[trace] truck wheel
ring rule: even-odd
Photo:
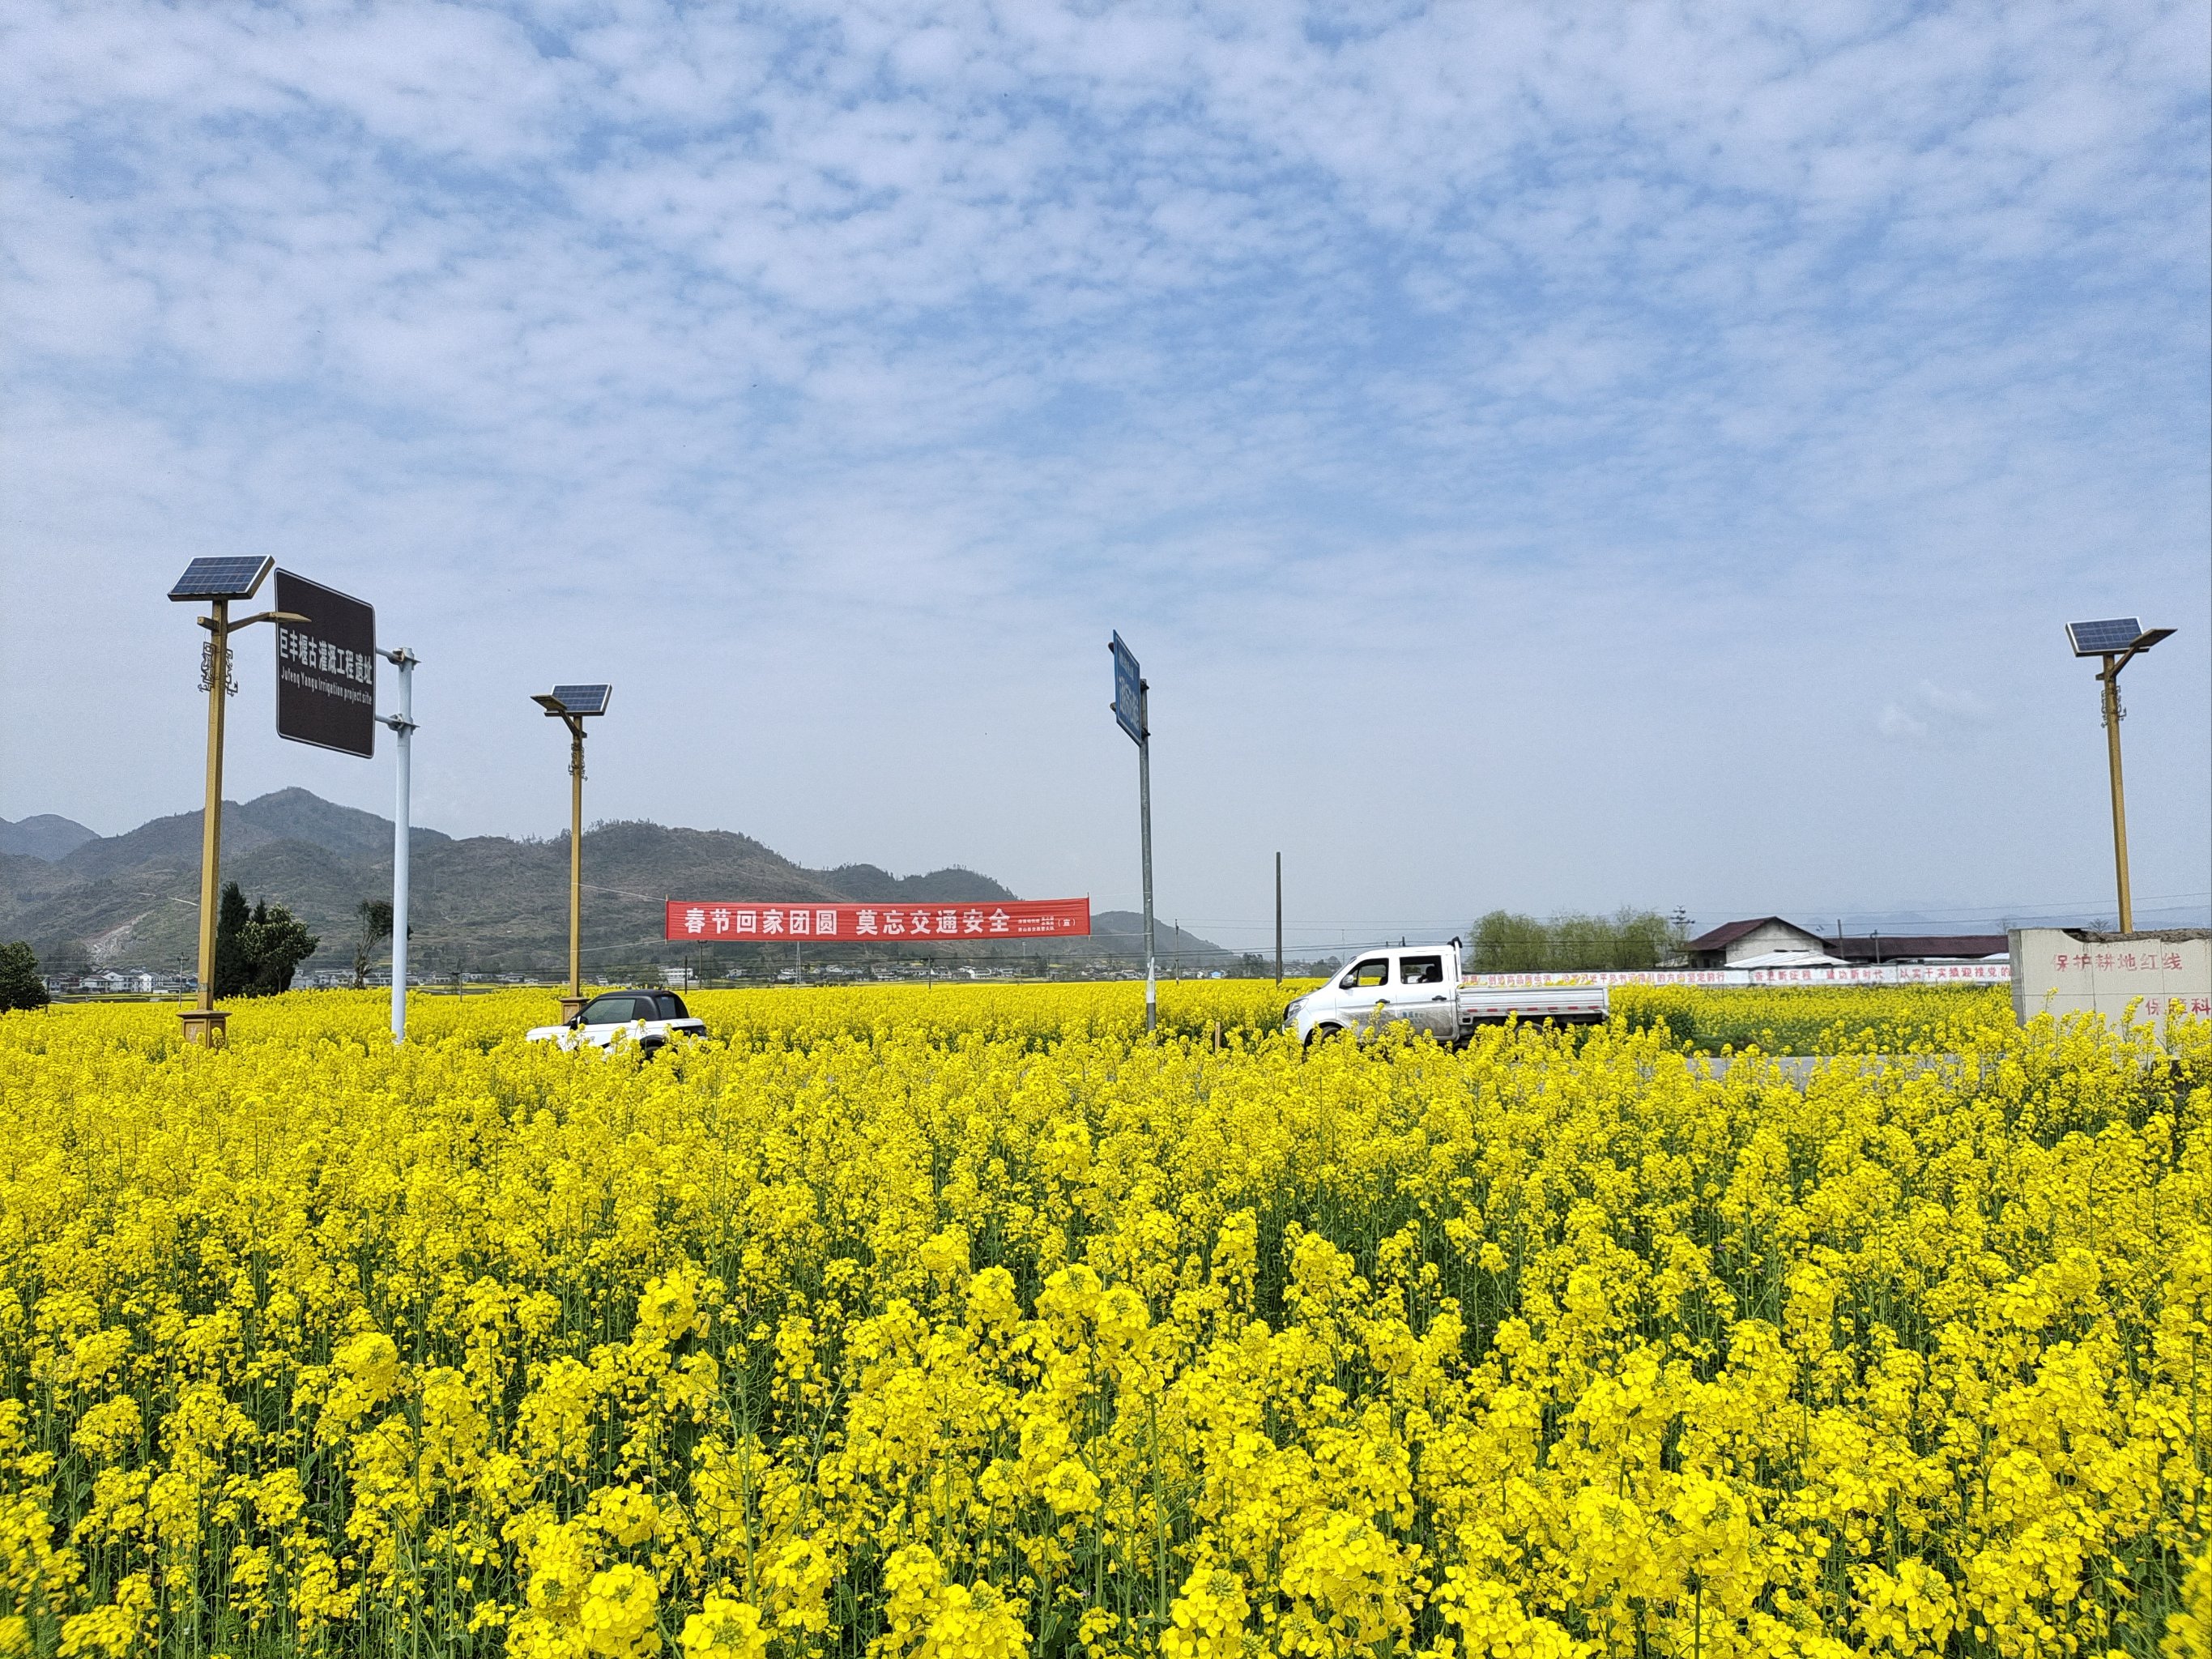
[[[1343,1028],[1340,1025],[1330,1024],[1317,1024],[1310,1033],[1306,1040],[1307,1046],[1311,1046],[1314,1042],[1325,1040],[1340,1034]]]

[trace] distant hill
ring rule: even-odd
[[[98,839],[96,832],[72,820],[52,814],[42,814],[12,822],[0,818],[0,854],[53,860],[61,859],[86,842]]]
[[[594,825],[584,836],[584,930],[587,967],[609,969],[665,962],[700,950],[662,940],[663,902],[670,896],[930,902],[1006,900],[1018,896],[991,877],[956,866],[901,878],[867,863],[808,870],[744,835],[624,821]],[[200,813],[161,817],[121,836],[81,840],[57,859],[0,851],[0,939],[28,939],[44,955],[69,955],[79,943],[95,962],[174,970],[196,957]],[[568,838],[453,837],[419,827],[411,832],[412,959],[421,971],[557,973],[566,969]],[[322,940],[307,969],[349,964],[357,904],[390,895],[392,821],[295,788],[223,806],[223,873],[248,896],[289,906]],[[1141,921],[1132,912],[1100,912],[1094,939],[1054,943],[1058,956],[1131,956],[1140,952]],[[714,957],[732,969],[787,958],[783,945],[714,946]],[[1213,952],[1213,946],[1161,925],[1160,954]],[[992,955],[1005,947],[981,945],[936,947],[939,955]],[[848,957],[873,947],[836,946]]]
[[[282,841],[300,841],[347,859],[390,857],[392,833],[391,819],[326,801],[304,789],[291,788],[264,795],[243,804],[225,801],[221,820],[225,859]],[[83,878],[96,878],[162,862],[182,862],[197,869],[201,847],[201,812],[198,810],[154,820],[121,836],[90,839],[71,848],[62,861]],[[451,838],[438,831],[417,828],[410,831],[410,848],[449,842]]]
[[[1143,943],[1143,919],[1141,911],[1108,910],[1093,912],[1091,919],[1095,939],[1115,956],[1133,956],[1141,966]],[[1180,956],[1200,959],[1221,954],[1219,946],[1155,918],[1155,958],[1163,963]]]

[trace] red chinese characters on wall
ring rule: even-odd
[[[2102,952],[2057,953],[2052,959],[2053,969],[2061,972],[2094,969],[2103,971],[2147,971],[2180,972],[2185,963],[2179,952]]]
[[[1091,930],[1089,902],[1086,898],[921,904],[801,903],[757,901],[668,901],[665,937],[672,942],[808,942],[925,944],[1089,936]]]

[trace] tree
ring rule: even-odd
[[[1555,915],[1547,921],[1501,910],[1490,912],[1472,924],[1470,957],[1474,969],[1486,972],[1528,972],[1630,971],[1651,969],[1681,948],[1686,932],[1683,925],[1656,912],[1625,907],[1610,916],[1570,913]]]
[[[244,991],[252,975],[252,965],[244,951],[243,932],[252,921],[248,905],[237,882],[224,884],[218,907],[212,992],[217,1000],[235,996]]]
[[[264,901],[257,904],[240,937],[241,951],[248,966],[249,977],[240,994],[249,995],[276,994],[289,989],[298,964],[318,948],[319,940],[283,905],[270,906]]]
[[[354,957],[354,989],[365,989],[370,958],[382,941],[392,935],[394,922],[393,907],[388,900],[365,899],[356,908],[359,927]]]
[[[1551,940],[1546,925],[1534,917],[1495,909],[1477,920],[1470,927],[1470,954],[1474,972],[1534,972],[1550,968]]]
[[[0,1012],[44,1007],[51,1000],[41,978],[37,958],[27,942],[18,941],[0,945]]]

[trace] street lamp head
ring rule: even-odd
[[[2143,629],[2137,617],[2123,617],[2067,623],[2066,630],[2074,655],[2077,657],[2096,657],[2144,651],[2174,633],[2174,629]]]
[[[556,686],[550,694],[533,694],[532,700],[539,704],[549,716],[561,718],[596,716],[605,713],[612,691],[610,684],[564,684]]]
[[[241,600],[252,598],[275,564],[272,556],[220,556],[193,558],[167,596],[173,601],[185,602]]]

